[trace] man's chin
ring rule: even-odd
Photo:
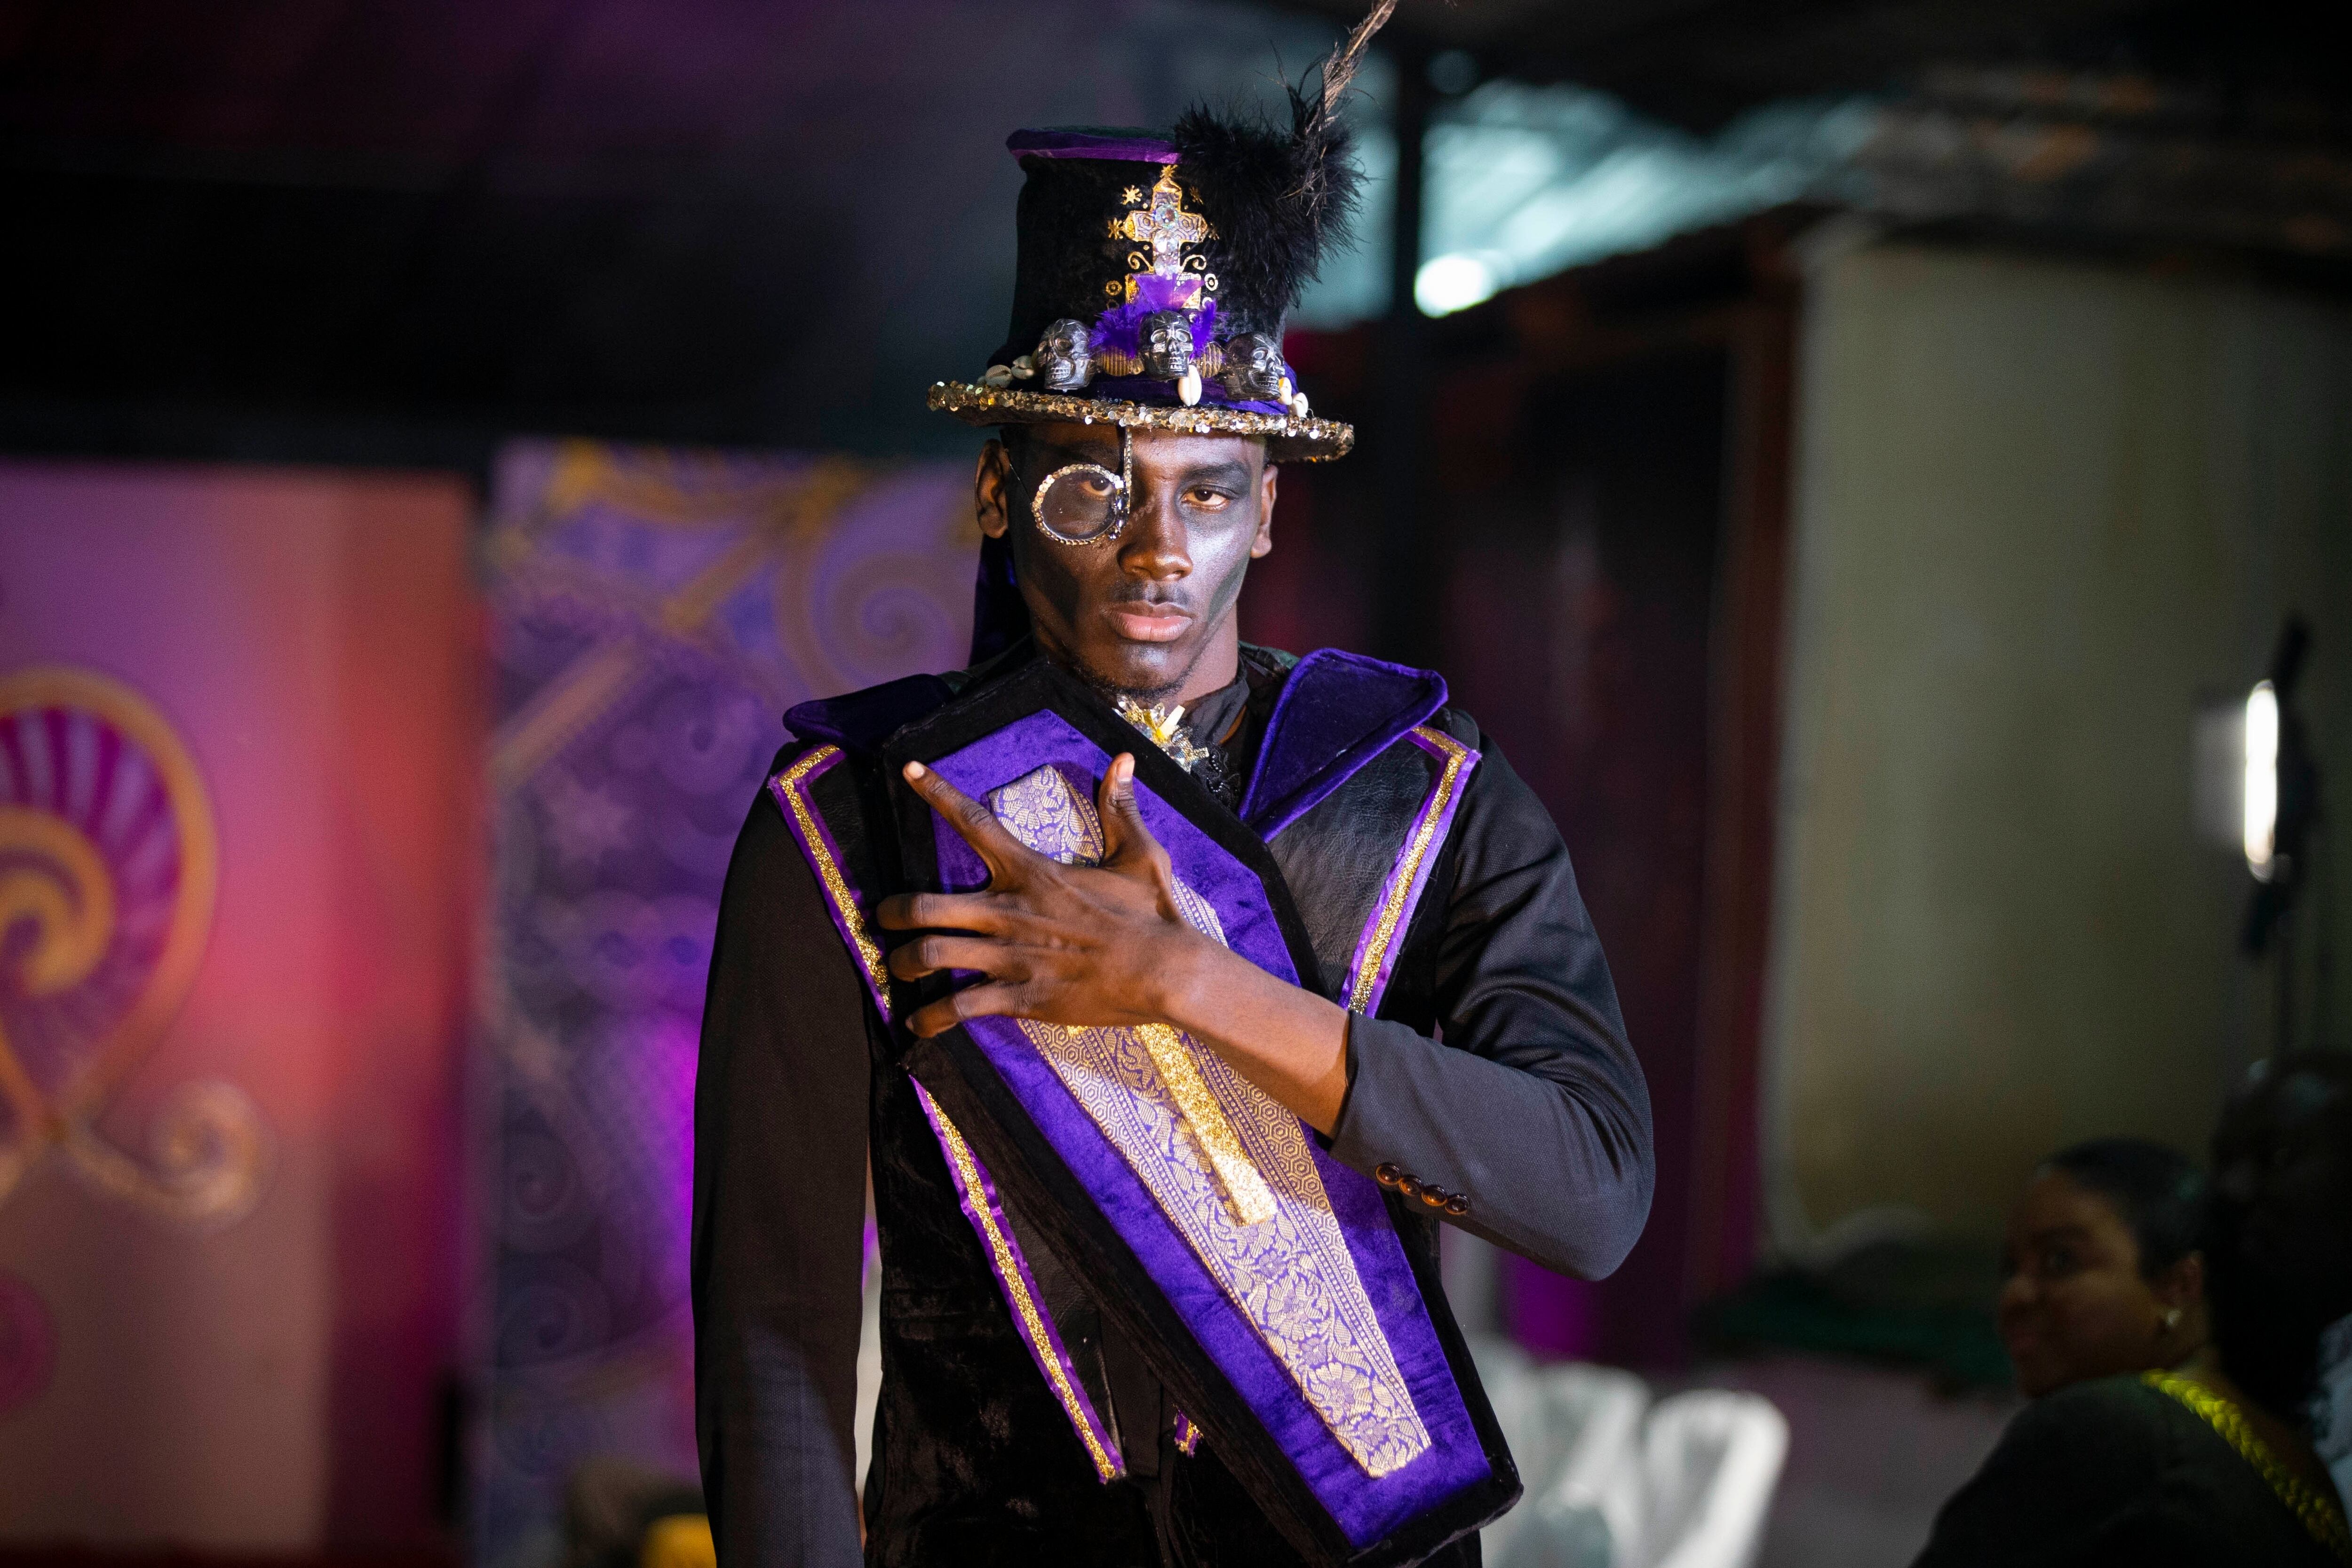
[[[1170,643],[1119,642],[1086,648],[1077,655],[1076,672],[1096,687],[1148,703],[1161,700],[1182,688],[1201,656],[1205,639],[1194,637]]]

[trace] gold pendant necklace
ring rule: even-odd
[[[1185,709],[1181,703],[1170,710],[1156,703],[1147,710],[1131,697],[1121,695],[1117,709],[1119,716],[1150,739],[1159,748],[1189,773],[1210,753],[1206,748],[1194,743],[1181,723]]]

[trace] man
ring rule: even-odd
[[[1373,1500],[1328,1555],[1475,1563],[1475,1542],[1439,1494],[1394,1500],[1398,1480],[1453,1463],[1498,1508],[1516,1486],[1469,1376],[1433,1279],[1436,1226],[1452,1223],[1563,1272],[1596,1279],[1618,1265],[1645,1220],[1653,1178],[1647,1095],[1557,828],[1434,676],[1328,652],[1304,661],[1240,643],[1234,612],[1249,561],[1271,550],[1280,463],[1340,456],[1351,433],[1313,416],[1286,370],[1269,398],[1265,353],[1353,191],[1333,110],[1371,25],[1336,55],[1286,135],[1192,113],[1171,133],[1019,132],[1024,171],[1013,338],[980,382],[934,387],[932,405],[1002,431],[982,452],[975,491],[983,544],[974,668],[806,705],[738,845],[722,902],[698,1087],[694,1274],[704,1487],[727,1565],[852,1563],[862,1535],[849,1475],[863,1182],[869,1158],[882,1250],[884,1384],[862,1519],[866,1560],[882,1563],[1245,1563],[1291,1562],[1312,1539],[1253,1454],[1297,1457],[1349,1433],[1345,1402],[1291,1368],[1324,1426],[1269,1437],[1243,1402],[1193,1423],[1160,1372],[1193,1365],[1186,1327],[1154,1331],[1033,1182],[991,1181],[970,1110],[940,1105],[950,1079],[922,1047],[1012,1019],[1036,1042],[1148,1038],[1164,1072],[1193,1079],[1177,1154],[1224,1184],[1216,1224],[1261,1239],[1297,1216],[1246,1231],[1265,1161],[1220,1134],[1221,1111],[1259,1105],[1297,1135],[1336,1212],[1359,1184],[1382,1243],[1413,1268],[1377,1279],[1376,1247],[1307,1284],[1356,1296],[1412,1385],[1403,1419],[1420,1446],[1309,1477],[1313,1496]],[[1089,797],[1061,803],[1095,848],[1055,852],[999,793],[976,800],[933,766],[885,766],[883,753],[1044,674],[1065,671],[1158,749],[1108,755]],[[1293,962],[1252,956],[1161,841],[1171,803],[1255,858],[1297,914]],[[909,798],[925,802],[978,869],[963,892],[923,891],[891,824]],[[1168,353],[1171,313],[1190,331],[1189,354]],[[1410,1333],[1454,1347],[1416,1363]]]

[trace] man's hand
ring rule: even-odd
[[[910,894],[884,900],[877,915],[885,929],[931,932],[896,949],[887,961],[894,975],[908,982],[944,970],[977,971],[984,979],[910,1015],[908,1028],[926,1038],[974,1016],[1006,1015],[1076,1026],[1125,1026],[1166,1021],[1171,1004],[1164,983],[1223,949],[1193,931],[1177,911],[1169,858],[1142,821],[1132,790],[1133,757],[1122,752],[1107,771],[1097,795],[1107,856],[1098,867],[1062,865],[1018,842],[986,808],[919,763],[907,765],[908,783],[981,855],[991,879],[986,890],[967,894]]]
[[[1170,858],[1144,823],[1133,795],[1133,756],[1115,757],[1097,792],[1107,857],[1097,868],[1062,865],[1022,845],[981,805],[919,763],[907,764],[907,782],[979,853],[992,878],[985,890],[965,894],[906,894],[883,900],[877,915],[884,929],[927,932],[891,952],[892,974],[908,982],[946,969],[976,972],[982,979],[911,1014],[907,1025],[918,1037],[933,1037],[969,1018],[1004,1015],[1078,1027],[1168,1023],[1208,1043],[1246,1078],[1319,1131],[1331,1131],[1347,1095],[1346,1013],[1320,996],[1283,982],[1187,925],[1177,910]]]

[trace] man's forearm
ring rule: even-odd
[[[1278,978],[1227,949],[1203,938],[1186,945],[1181,956],[1161,972],[1162,1012],[1168,1022],[1211,1045],[1236,1071],[1318,1131],[1328,1135],[1337,1123],[1347,1099],[1347,1012],[1325,998]]]

